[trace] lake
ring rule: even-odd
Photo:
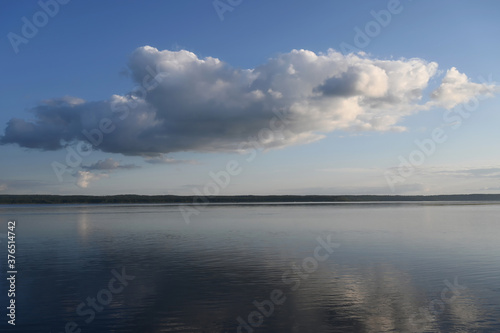
[[[26,205],[0,206],[1,276],[7,273],[7,221],[16,219],[16,244],[15,327],[7,323],[9,281],[5,278],[0,279],[0,289],[3,313],[0,330],[20,332],[367,332],[500,332],[500,203],[483,203],[418,202],[410,203],[277,204],[211,205],[201,210],[186,223],[177,205]]]

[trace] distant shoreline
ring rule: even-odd
[[[202,196],[154,195],[140,195],[126,194],[124,195],[90,196],[78,195],[0,195],[0,204],[128,204],[159,203],[186,204],[228,203],[307,203],[362,202],[392,202],[437,201],[455,201],[459,202],[478,201],[500,201],[500,194],[465,194],[443,195],[242,195],[220,196]]]

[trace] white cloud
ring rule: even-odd
[[[15,118],[10,120],[0,143],[15,143],[23,147],[47,150],[56,150],[74,142],[89,140],[83,133],[98,129],[101,119],[109,118],[114,126],[94,148],[106,152],[155,157],[168,162],[161,154],[184,151],[211,152],[241,151],[240,144],[258,136],[263,129],[270,128],[272,119],[279,112],[281,119],[273,125],[285,129],[261,142],[264,149],[307,143],[323,138],[325,133],[337,130],[358,131],[404,131],[401,121],[405,116],[434,107],[450,108],[479,94],[491,94],[491,87],[498,90],[498,86],[474,83],[454,68],[448,70],[441,85],[431,94],[431,100],[427,101],[426,90],[431,79],[437,75],[438,64],[417,58],[394,60],[382,60],[354,54],[345,56],[333,50],[319,54],[306,50],[295,50],[278,56],[253,69],[239,69],[212,57],[200,58],[194,53],[184,50],[176,51],[160,50],[146,46],[133,51],[129,63],[131,77],[140,88],[124,96],[114,95],[105,101],[87,102],[69,97],[47,101],[33,110],[35,122]]]
[[[109,176],[106,174],[96,174],[89,171],[79,171],[75,174],[77,178],[76,185],[82,188],[87,188],[91,182],[104,178]]]
[[[459,104],[467,102],[477,95],[484,95],[491,96],[494,92],[498,92],[498,87],[492,84],[482,83],[482,84],[470,82],[469,78],[465,74],[461,73],[454,67],[447,71],[440,87],[433,91],[431,95],[432,99],[437,102],[438,105],[448,109],[452,108]]]

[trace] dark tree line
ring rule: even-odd
[[[177,203],[181,204],[198,203],[256,203],[260,202],[269,203],[274,203],[295,202],[300,203],[313,202],[318,203],[325,202],[361,202],[376,201],[380,202],[403,201],[500,201],[500,194],[468,194],[446,195],[431,195],[427,196],[419,195],[411,195],[407,196],[399,195],[246,195],[224,196],[211,196],[203,197],[167,195],[137,195],[127,194],[125,195],[95,196],[71,195],[0,195],[0,204],[113,204],[152,203]]]

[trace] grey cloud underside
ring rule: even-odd
[[[454,68],[449,70],[440,87],[430,94],[430,100],[423,101],[423,92],[437,72],[437,64],[419,59],[381,60],[355,55],[345,56],[333,50],[321,55],[305,50],[295,50],[271,59],[254,69],[247,70],[235,68],[217,59],[208,57],[203,59],[188,51],[161,51],[148,46],[135,49],[130,58],[129,67],[132,78],[139,88],[124,96],[114,95],[105,101],[89,102],[70,97],[46,101],[31,110],[34,120],[12,119],[8,122],[0,143],[42,150],[57,150],[80,141],[89,141],[83,133],[98,130],[101,119],[110,119],[114,128],[110,133],[105,133],[94,148],[106,152],[150,157],[180,151],[239,151],[242,143],[261,137],[259,143],[265,149],[310,142],[321,138],[324,133],[336,130],[363,131],[377,131],[404,130],[399,124],[405,116],[434,107],[452,107],[473,97],[488,92],[489,85],[472,83]],[[274,130],[271,136],[264,130],[270,128]]]

